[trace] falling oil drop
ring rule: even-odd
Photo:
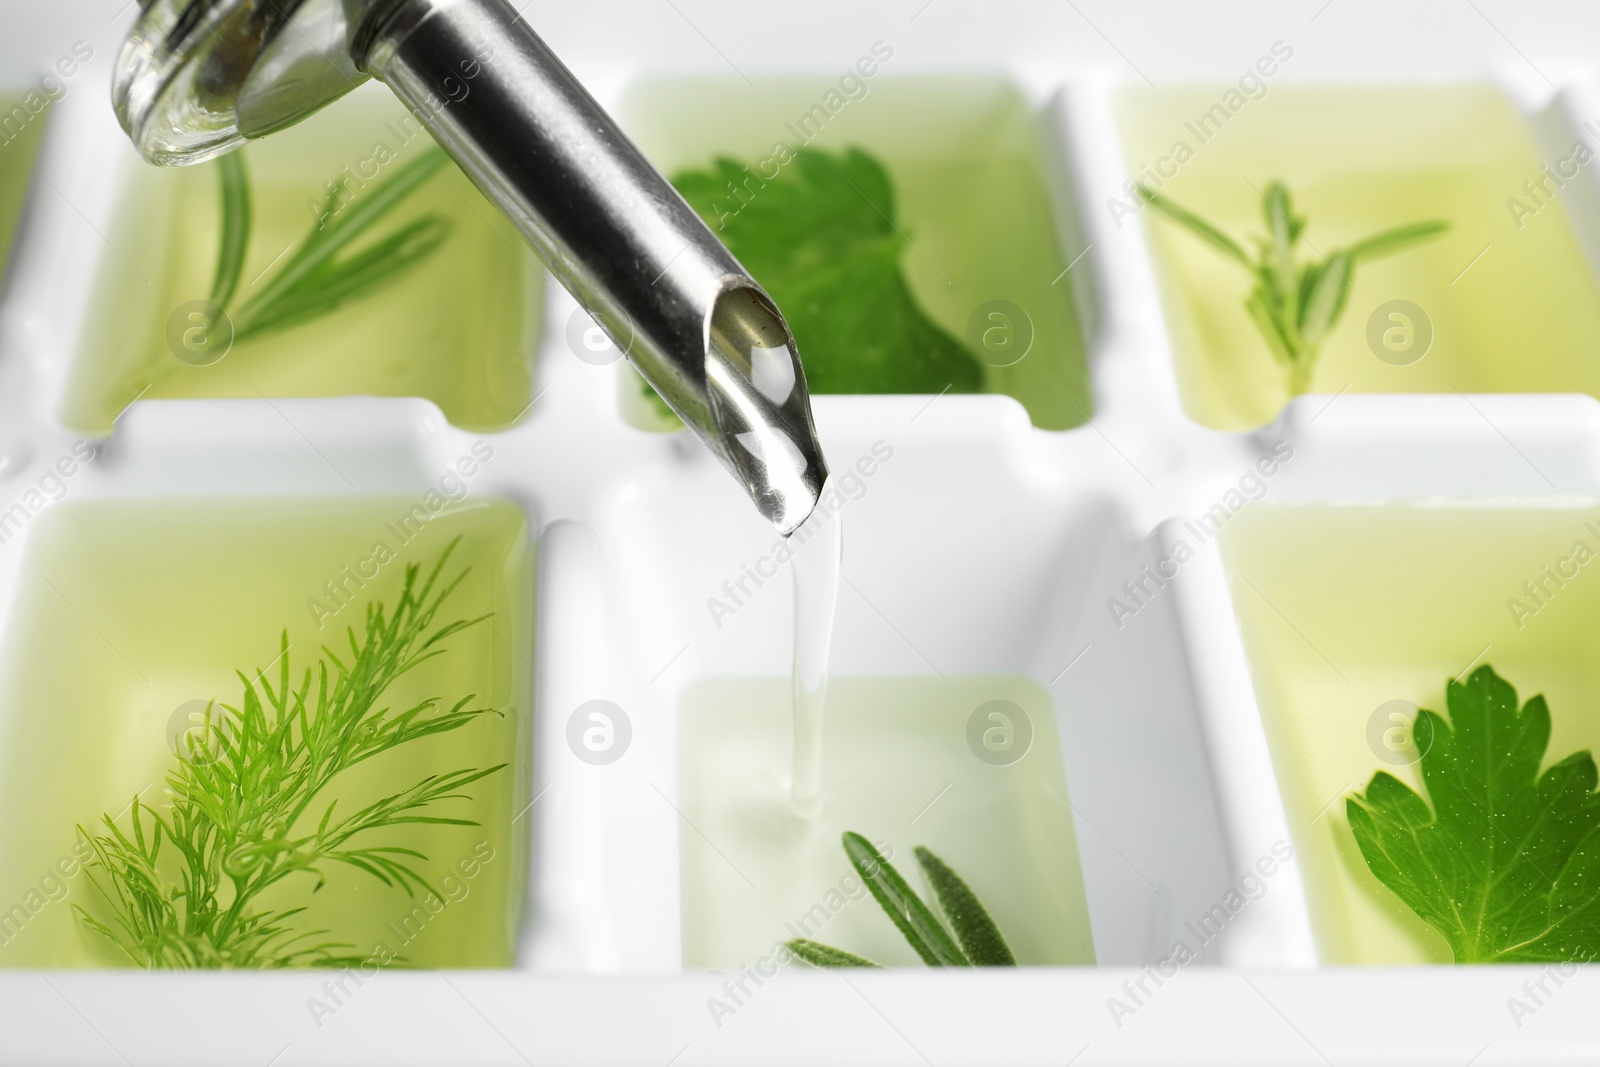
[[[830,653],[842,566],[842,516],[828,513],[820,506],[790,538],[794,584],[794,639],[792,672],[793,764],[790,795],[790,809],[803,819],[815,819],[823,809],[823,730]]]

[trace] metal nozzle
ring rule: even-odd
[[[794,339],[773,301],[505,0],[152,0],[120,54],[113,98],[124,127],[147,160],[168,165],[199,161],[302,118],[353,87],[352,71],[376,76],[390,86],[484,193],[516,223],[551,270],[663,397],[744,486],[759,511],[788,534],[812,512],[827,476]]]

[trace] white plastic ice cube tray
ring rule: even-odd
[[[1118,629],[1104,604],[1279,440],[1295,453],[1269,483],[1273,501],[1591,499],[1600,496],[1600,405],[1584,396],[1304,396],[1257,434],[1201,430],[1182,413],[1146,245],[1137,226],[1114,227],[1102,206],[1126,176],[1107,101],[1117,83],[1229,80],[1276,38],[1296,45],[1295,80],[1498,79],[1558,145],[1593,95],[1586,49],[1600,38],[1600,16],[1576,4],[1326,2],[1037,4],[947,0],[753,7],[721,0],[529,7],[527,18],[607,102],[638,76],[816,77],[820,92],[877,39],[895,47],[894,73],[1003,72],[1031,94],[1061,149],[1054,193],[1067,257],[1089,252],[1070,277],[1093,329],[1094,422],[1069,433],[1036,432],[1013,400],[991,396],[814,398],[819,432],[836,469],[883,445],[893,450],[847,507],[848,550],[834,661],[838,673],[1020,673],[1051,689],[1071,788],[1099,967],[994,973],[781,973],[720,1026],[706,1009],[728,975],[679,971],[676,812],[673,706],[684,684],[710,675],[781,675],[788,669],[790,591],[774,582],[718,629],[704,604],[774,539],[723,473],[691,440],[632,431],[616,415],[619,366],[593,368],[565,347],[572,301],[552,286],[535,406],[520,426],[491,438],[495,452],[471,491],[521,502],[539,534],[535,770],[529,915],[514,971],[381,974],[320,1026],[306,1009],[324,974],[0,973],[0,1062],[23,1064],[601,1063],[1262,1064],[1586,1062],[1598,1053],[1591,1012],[1600,983],[1582,972],[1536,1018],[1515,1022],[1504,1006],[1538,968],[1318,969],[1297,869],[1291,861],[1194,964],[1158,985],[1144,969],[1183,920],[1209,910],[1256,858],[1289,837],[1217,548],[1208,545],[1138,617]],[[105,76],[134,4],[12,1],[0,8],[0,76],[10,90],[82,39],[96,56],[56,104],[0,321],[0,510],[12,506],[74,441],[53,419],[94,274],[120,176],[135,165],[106,106]],[[472,441],[423,400],[140,401],[126,412],[98,460],[70,481],[70,498],[424,492]],[[596,768],[571,759],[563,734],[570,709],[598,696],[628,708],[636,734],[624,761]],[[0,545],[0,608],[8,607],[31,532]],[[1591,174],[1569,200],[1580,226],[1597,218]],[[1137,1013],[1117,1019],[1107,1003],[1144,984]]]

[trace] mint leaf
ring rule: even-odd
[[[1446,939],[1457,962],[1532,962],[1592,959],[1600,948],[1600,797],[1596,797],[1597,770],[1588,751],[1575,752],[1540,773],[1550,734],[1550,715],[1543,696],[1533,697],[1519,711],[1514,688],[1484,665],[1464,683],[1447,684],[1448,723],[1435,712],[1420,710],[1412,731],[1428,800],[1385,772],[1376,773],[1364,793],[1347,798],[1347,817],[1363,857],[1377,878]]]
[[[909,242],[897,220],[894,187],[882,163],[853,147],[838,155],[805,148],[771,180],[763,180],[755,168],[721,157],[708,169],[677,173],[672,183],[783,310],[797,341],[812,393],[908,393],[975,392],[983,386],[983,369],[971,352],[924,313],[899,267]]]

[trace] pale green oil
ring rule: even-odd
[[[526,411],[533,395],[534,354],[542,317],[542,270],[529,246],[454,165],[446,167],[369,231],[368,243],[427,213],[441,214],[454,228],[446,242],[420,265],[372,295],[287,330],[246,340],[213,365],[193,366],[177,359],[167,337],[169,319],[180,304],[208,297],[216,264],[219,229],[218,180],[214,164],[180,169],[143,168],[126,189],[110,240],[120,254],[108,252],[94,286],[89,317],[63,400],[62,419],[71,430],[88,435],[106,435],[120,412],[136,398],[283,398],[358,395],[422,397],[434,401],[455,426],[477,431],[504,430]],[[363,91],[301,125],[244,147],[252,184],[254,229],[235,304],[243,303],[311,232],[329,180],[376,169],[378,183],[434,144],[413,118],[379,87],[377,98]],[[395,153],[394,161],[373,168],[379,144]]]
[[[1450,222],[1450,232],[1394,256],[1359,266],[1344,314],[1318,359],[1309,392],[1322,393],[1580,392],[1600,396],[1600,365],[1591,342],[1600,330],[1600,290],[1560,198],[1517,223],[1507,203],[1513,197],[1532,205],[1521,185],[1542,179],[1542,158],[1518,112],[1492,87],[1468,86],[1273,88],[1237,111],[1205,144],[1187,126],[1224,97],[1223,89],[1131,89],[1120,97],[1117,107],[1130,174],[1153,166],[1182,140],[1195,152],[1161,191],[1238,239],[1263,232],[1260,191],[1272,179],[1285,180],[1306,223],[1304,253],[1309,260],[1396,225],[1439,218]],[[1289,398],[1285,376],[1242,306],[1252,281],[1244,270],[1172,222],[1147,211],[1120,222],[1125,235],[1142,222],[1154,244],[1184,409],[1199,423],[1223,430],[1250,429],[1271,421]],[[1397,298],[1415,302],[1432,319],[1433,348],[1417,363],[1396,367],[1377,358],[1367,341],[1367,322],[1380,305]]]
[[[427,855],[417,868],[454,900],[425,922],[406,919],[421,902],[354,869],[330,869],[320,892],[311,877],[290,877],[261,898],[269,906],[307,905],[295,928],[325,930],[364,953],[383,943],[418,968],[510,966],[524,882],[526,823],[513,823],[529,796],[529,612],[527,527],[522,510],[501,501],[448,504],[405,544],[393,525],[419,500],[378,496],[358,500],[270,499],[65,502],[40,515],[30,529],[22,577],[0,655],[0,892],[1,967],[125,966],[127,960],[75,918],[73,904],[106,919],[101,897],[84,871],[64,880],[66,898],[49,902],[40,884],[74,848],[77,825],[95,826],[103,813],[123,813],[136,793],[156,808],[163,803],[163,775],[176,764],[167,734],[172,712],[187,701],[217,699],[237,706],[242,686],[233,672],[269,666],[287,628],[296,682],[324,645],[349,652],[344,627],[359,624],[368,599],[395,604],[406,560],[429,564],[458,536],[451,568],[471,571],[440,611],[439,622],[493,613],[493,619],[447,639],[447,651],[403,677],[387,691],[384,705],[401,708],[435,696],[450,704],[466,695],[505,712],[379,756],[347,773],[325,797],[345,811],[411,785],[427,774],[507,763],[506,769],[470,785],[471,802],[454,802],[447,814],[475,819],[480,826],[415,825],[377,831],[368,843],[403,844]],[[319,628],[309,600],[329,601],[321,585],[370,554],[380,541],[397,553],[350,605]],[[482,858],[481,841],[494,856],[466,880],[458,864]],[[15,908],[30,912],[18,930]]]
[[[1445,714],[1445,682],[1487,662],[1526,699],[1542,692],[1549,701],[1553,729],[1545,766],[1579,749],[1600,750],[1600,658],[1594,653],[1600,628],[1600,559],[1564,565],[1577,576],[1554,585],[1535,614],[1513,613],[1509,600],[1536,606],[1523,592],[1523,582],[1538,582],[1582,541],[1599,553],[1600,506],[1532,508],[1388,506],[1298,506],[1261,504],[1244,511],[1223,529],[1221,544],[1258,699],[1301,868],[1319,954],[1326,963],[1399,964],[1451,961],[1448,945],[1371,875],[1348,827],[1343,798],[1384,769],[1422,793],[1418,767],[1384,762],[1368,744],[1369,722],[1380,705],[1399,699]]]
[[[877,904],[861,889],[853,901],[839,892],[840,880],[851,872],[839,839],[849,829],[893,850],[890,860],[929,901],[912,849],[924,844],[957,870],[987,906],[1021,964],[1090,964],[1094,957],[1073,823],[1049,693],[1024,678],[998,677],[835,677],[829,680],[823,758],[823,813],[812,821],[792,814],[788,784],[792,766],[791,697],[789,678],[709,679],[692,684],[681,696],[679,718],[679,784],[683,963],[692,969],[753,966],[779,942],[803,935],[889,965],[918,965],[918,959]],[[967,747],[965,730],[972,711],[991,699],[1007,699],[1024,708],[1036,732],[1027,754],[1009,767],[984,763]]]
[[[12,124],[0,134],[0,270],[3,270],[11,255],[32,180],[34,169],[48,116],[48,110],[34,116],[28,109],[20,96],[0,96],[0,120],[9,120]],[[30,120],[24,125],[17,125],[13,116],[17,112],[30,115]]]
[[[1083,333],[1048,188],[1046,156],[1035,111],[1021,94],[1005,83],[981,79],[897,79],[884,72],[866,81],[867,95],[840,108],[809,144],[787,126],[825,98],[830,83],[765,81],[760,89],[717,81],[676,81],[639,87],[622,105],[623,124],[664,174],[707,164],[720,155],[751,162],[771,156],[776,142],[835,152],[859,146],[885,164],[896,192],[897,223],[912,243],[900,261],[916,300],[932,319],[968,347],[969,325],[982,306],[1001,299],[1022,308],[1033,329],[1033,345],[1019,361],[1003,368],[984,362],[985,391],[1012,396],[1024,405],[1035,427],[1057,430],[1082,425],[1093,413]],[[625,374],[622,412],[641,428],[660,428],[649,410],[636,402],[637,380]]]

